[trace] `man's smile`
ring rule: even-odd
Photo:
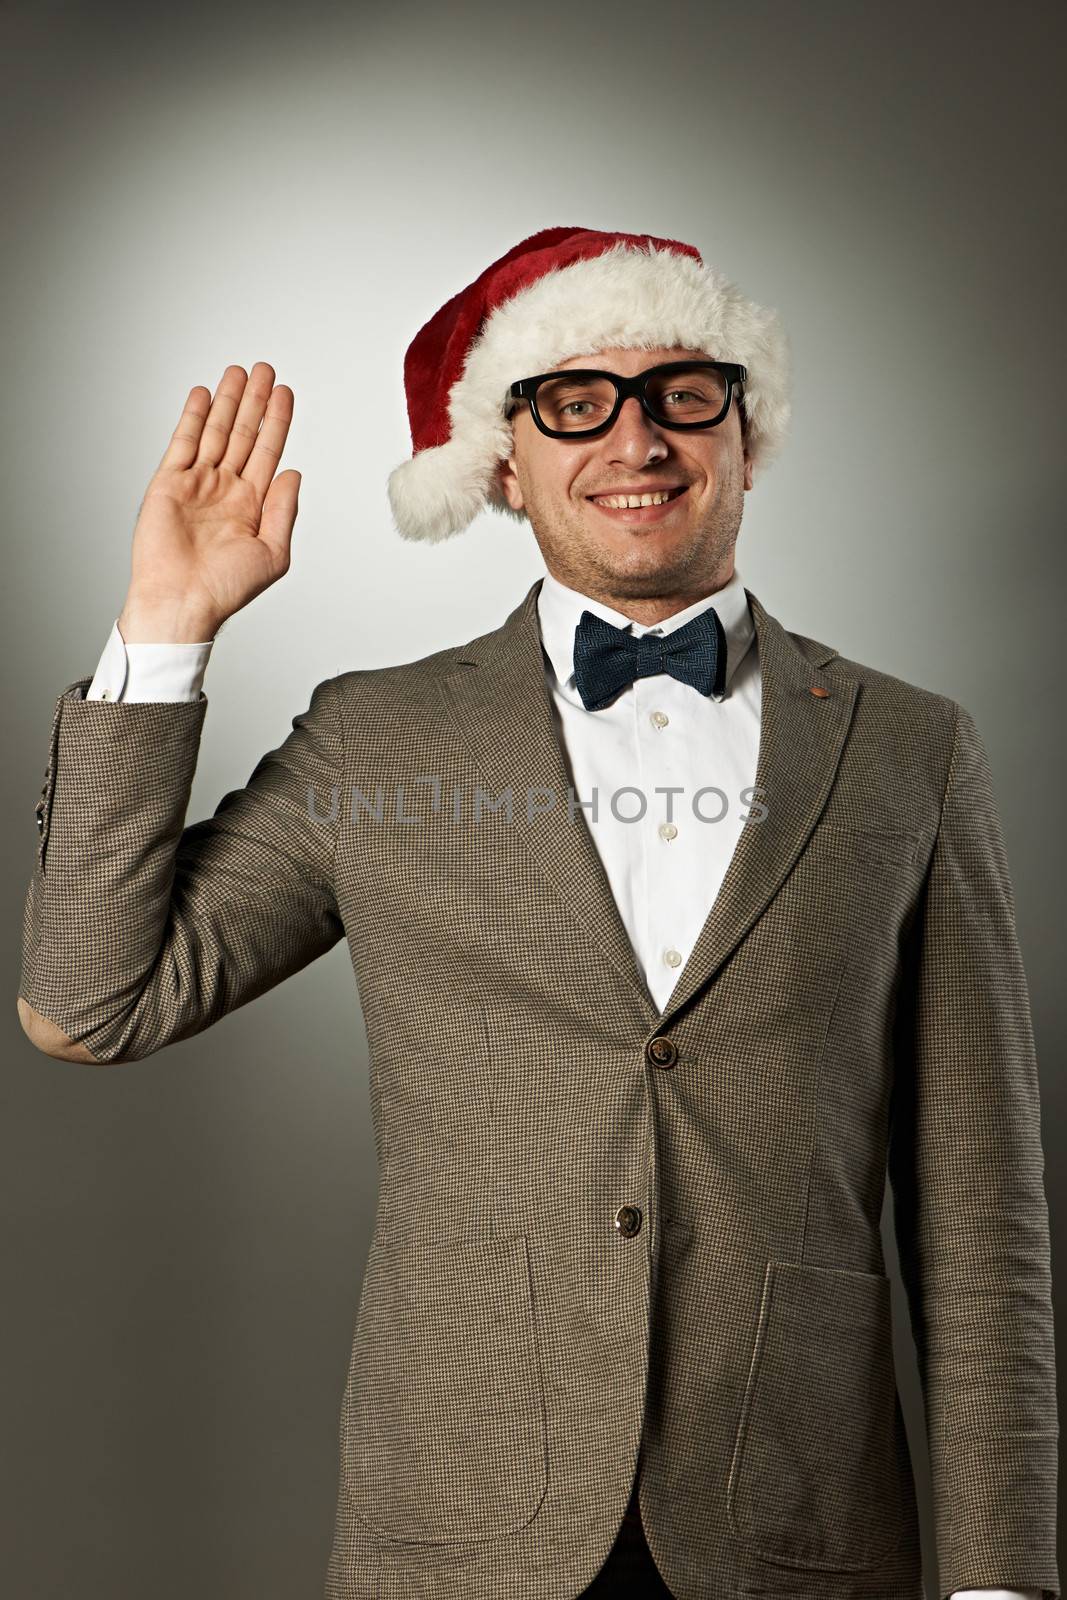
[[[661,521],[670,516],[689,488],[686,484],[667,491],[647,491],[640,495],[611,495],[602,497],[588,496],[588,501],[599,512],[617,521],[640,524]]]

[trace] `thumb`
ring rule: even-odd
[[[259,538],[272,552],[279,570],[285,570],[289,563],[291,537],[298,509],[298,495],[302,477],[299,471],[290,469],[275,476],[264,499],[260,523]]]

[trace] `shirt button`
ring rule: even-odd
[[[650,714],[650,720],[655,727],[660,728],[667,726],[669,722],[669,716],[658,709]]]
[[[110,691],[106,689],[101,691],[101,700],[110,700]]]
[[[629,1205],[623,1205],[616,1211],[614,1220],[616,1229],[626,1237],[631,1237],[637,1234],[641,1228],[642,1215],[639,1208]]]
[[[682,959],[681,953],[675,949],[671,948],[664,953],[664,961],[670,967],[675,968],[681,963]]]
[[[672,823],[666,822],[659,825],[658,832],[663,839],[669,841],[675,838],[678,832],[677,826]]]

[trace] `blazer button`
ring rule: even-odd
[[[39,833],[43,834],[44,826],[44,800],[38,802],[34,809],[35,813],[37,829]]]
[[[631,1237],[637,1234],[641,1228],[642,1215],[640,1209],[633,1206],[623,1205],[617,1211],[614,1219],[616,1227],[620,1233],[627,1237]]]
[[[649,1061],[660,1068],[671,1068],[676,1064],[678,1057],[677,1047],[672,1039],[667,1036],[657,1036],[648,1041],[646,1048],[646,1055]]]

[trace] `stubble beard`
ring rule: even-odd
[[[743,460],[739,465],[732,458],[726,476],[720,480],[715,499],[683,544],[676,544],[667,558],[655,538],[655,526],[633,527],[621,558],[615,549],[596,537],[588,520],[595,512],[570,506],[562,514],[555,506],[542,506],[537,495],[522,487],[529,520],[546,562],[564,584],[580,593],[609,593],[620,598],[654,598],[726,581],[723,574],[729,572],[744,509]]]

